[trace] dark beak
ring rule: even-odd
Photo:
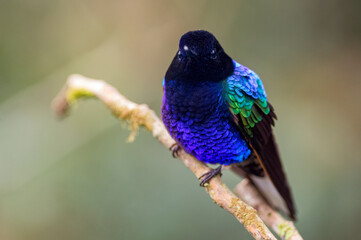
[[[197,58],[198,56],[198,54],[195,50],[191,49],[187,51],[186,52],[187,56],[191,57],[192,58]]]

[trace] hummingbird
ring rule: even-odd
[[[277,118],[273,107],[269,102],[261,79],[254,71],[240,64],[228,56],[212,33],[202,30],[186,32],[180,39],[179,48],[168,69],[163,80],[163,88],[164,94],[161,107],[162,119],[166,128],[176,143],[173,154],[181,148],[201,161],[207,164],[220,164],[217,168],[213,169],[200,177],[202,186],[209,182],[214,176],[221,173],[223,166],[229,166],[235,172],[251,181],[269,204],[295,220],[295,209],[291,192],[284,172],[272,129]]]

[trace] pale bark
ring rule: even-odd
[[[113,114],[121,120],[127,121],[132,131],[128,140],[133,141],[138,129],[141,125],[153,134],[153,136],[167,148],[169,148],[175,143],[166,130],[162,122],[152,110],[146,104],[136,104],[120,94],[116,89],[105,82],[106,81],[92,79],[79,75],[71,75],[68,79],[65,85],[53,102],[53,109],[59,117],[64,116],[68,111],[70,106],[75,103],[78,99],[86,97],[95,97],[101,100],[110,110]],[[263,239],[274,240],[276,239],[263,222],[261,218],[279,234],[284,239],[302,239],[292,223],[281,219],[262,199],[261,195],[245,193],[246,189],[252,191],[256,191],[252,185],[242,183],[237,188],[237,192],[250,204],[256,207],[260,214],[260,217],[254,208],[247,204],[239,198],[224,184],[219,176],[216,176],[204,187],[213,201],[233,215],[246,229],[255,239]],[[177,156],[195,175],[198,178],[203,174],[211,170],[208,166],[201,162],[194,157],[180,150]],[[268,216],[268,212],[277,217],[272,218]],[[288,225],[279,225],[284,223]]]

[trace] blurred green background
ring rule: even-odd
[[[142,129],[134,144],[126,144],[128,133],[99,101],[92,100],[81,102],[70,117],[61,122],[56,119],[50,109],[51,101],[71,73],[80,73],[90,77],[105,79],[134,101],[148,104],[159,113],[162,95],[162,78],[176,51],[179,37],[186,31],[203,28],[214,33],[231,57],[254,70],[261,76],[279,119],[275,130],[286,170],[295,196],[299,220],[296,224],[305,239],[361,239],[353,233],[360,227],[361,203],[361,143],[361,2],[336,0],[274,1],[257,0],[227,1],[129,1],[69,0],[56,1],[34,0],[1,0],[0,9],[0,239],[12,240],[101,239],[252,239],[235,219],[214,204],[191,173],[148,133]],[[222,177],[231,188],[240,180],[227,171]]]

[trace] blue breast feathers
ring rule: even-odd
[[[251,152],[247,144],[243,139],[237,127],[233,122],[232,115],[222,93],[223,91],[223,83],[205,83],[189,85],[179,82],[171,80],[166,82],[164,89],[164,95],[162,109],[162,119],[171,135],[188,153],[192,154],[198,159],[206,163],[227,165],[240,162],[247,158]]]

